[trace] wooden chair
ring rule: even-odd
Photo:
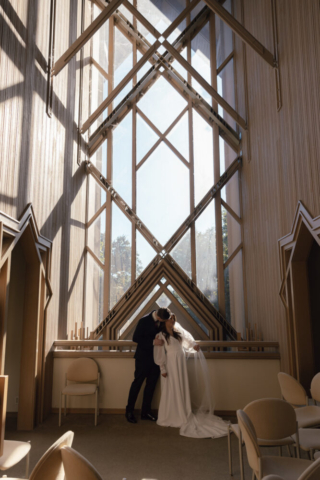
[[[64,480],[65,476],[64,468],[62,462],[61,449],[64,447],[69,447],[72,445],[74,434],[72,431],[68,431],[55,442],[44,454],[40,459],[34,468],[30,475],[29,480]],[[7,480],[21,480],[16,478],[12,479],[8,478]]]
[[[314,462],[302,473],[298,479],[299,480],[319,480],[320,476],[320,459]],[[265,477],[264,476],[262,480],[284,480],[284,478],[280,476],[276,475],[269,475]]]
[[[299,476],[313,463],[309,460],[298,459],[289,457],[263,456],[261,454],[255,429],[248,415],[243,410],[237,410],[237,416],[240,429],[245,443],[247,454],[249,464],[253,471],[253,478],[261,480],[266,476],[271,474],[280,475],[285,480],[298,480]]]
[[[65,402],[64,407],[66,416],[67,400],[67,396],[78,396],[95,395],[95,427],[97,424],[97,417],[99,413],[98,397],[100,380],[100,374],[98,370],[98,367],[95,361],[89,358],[79,358],[72,363],[67,370],[64,389],[61,391],[59,409],[59,426],[61,426],[61,418],[62,398],[65,397]],[[98,383],[87,383],[96,381]],[[74,383],[68,384],[68,382],[76,382]]]
[[[278,372],[278,380],[283,398],[295,408],[295,410],[299,428],[308,428],[320,425],[320,407],[313,405],[309,405],[307,393],[301,384],[293,377],[283,372]]]
[[[64,447],[61,451],[62,460],[65,472],[65,480],[103,480],[102,478],[93,465],[84,457],[79,453],[73,449],[68,447]]]

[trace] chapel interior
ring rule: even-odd
[[[277,376],[282,371],[297,380],[312,404],[310,385],[320,369],[320,94],[320,2],[313,0],[12,0],[0,0],[0,362],[0,454],[4,440],[31,441],[29,474],[45,451],[66,431],[74,432],[73,448],[92,463],[103,479],[243,479],[238,460],[238,440],[232,435],[233,478],[229,472],[227,438],[204,440],[180,437],[178,430],[140,421],[136,427],[127,423],[124,416],[129,388],[134,375],[134,331],[141,316],[167,306],[197,341],[206,358],[217,415],[236,424],[236,412],[256,399],[284,397]],[[98,418],[94,426],[95,403],[92,396],[70,396],[59,428],[58,420],[61,397],[68,368],[78,358],[91,358],[99,365],[100,381],[97,397]],[[0,474],[22,478],[26,467],[23,462]],[[161,393],[158,383],[152,405],[156,413]],[[249,479],[252,471],[244,452],[244,473]],[[140,412],[142,397],[141,391],[135,408]],[[190,385],[197,380],[190,366]],[[302,452],[302,458],[311,459],[312,455]]]

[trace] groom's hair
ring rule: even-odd
[[[157,316],[161,318],[163,320],[167,320],[169,319],[171,315],[171,311],[167,308],[159,308],[156,312]]]

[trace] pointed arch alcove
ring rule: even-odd
[[[311,379],[320,368],[318,353],[320,345],[320,216],[313,219],[300,200],[297,207],[291,232],[279,240],[279,246],[281,277],[280,297],[286,309],[287,325],[287,334],[289,353],[290,373],[300,381],[309,390]]]
[[[52,293],[50,282],[51,258],[51,252],[52,242],[41,235],[38,229],[32,205],[29,203],[19,221],[0,211],[0,374],[9,373],[9,387],[15,383],[15,402],[17,406],[17,430],[30,430],[43,419],[47,411],[46,399],[45,372],[48,368],[48,357],[45,353],[46,323],[46,312]]]

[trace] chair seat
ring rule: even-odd
[[[316,452],[314,454],[314,458],[316,461],[319,457],[320,459],[320,451]]]
[[[62,391],[62,394],[67,395],[90,395],[95,393],[97,388],[97,384],[83,384],[77,383],[79,384],[70,384],[65,387]]]
[[[282,480],[297,480],[299,477],[313,462],[309,460],[290,458],[292,457],[261,456],[261,460],[262,476],[265,476],[273,474],[278,475],[284,479]]]
[[[304,428],[313,426],[320,425],[320,407],[311,405],[309,406],[297,408],[295,410],[299,428]]]
[[[261,446],[267,446],[265,447],[272,446],[278,446],[293,445],[295,442],[292,437],[285,437],[285,438],[277,440],[258,439],[258,445]],[[238,424],[231,424],[230,426],[233,433],[239,438],[240,436],[240,429]],[[320,434],[320,429],[319,432]]]
[[[19,462],[28,454],[31,448],[31,444],[27,442],[4,440],[3,454],[0,458],[0,470],[6,470],[17,464]]]
[[[320,430],[318,429],[304,428],[300,428],[299,431],[299,439],[300,447],[305,450],[320,450]],[[296,435],[293,435],[294,440],[296,441]]]

